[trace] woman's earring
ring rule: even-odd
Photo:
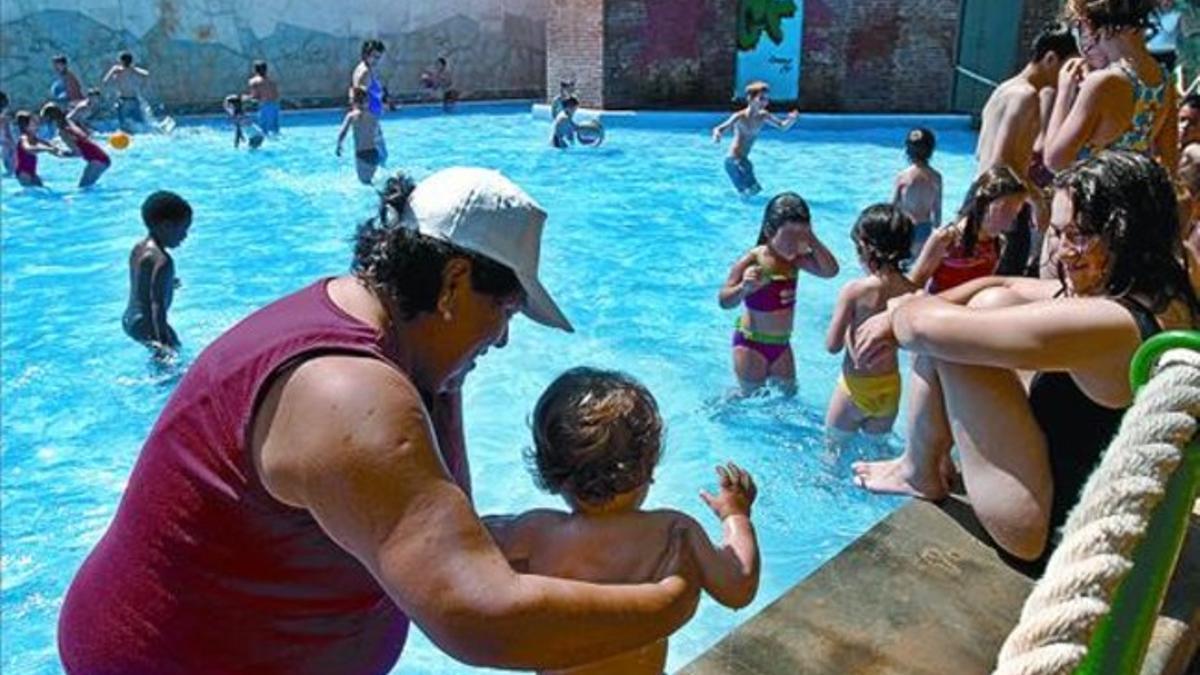
[[[452,320],[452,316],[451,312],[447,310],[442,313],[442,316],[444,320],[448,322]]]

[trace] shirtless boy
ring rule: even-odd
[[[278,134],[279,130],[280,96],[278,86],[275,80],[268,75],[268,67],[266,61],[258,60],[253,63],[253,75],[248,79],[247,92],[249,97],[258,102],[258,126],[265,134]]]
[[[351,88],[348,95],[351,108],[344,120],[339,132],[335,154],[341,157],[343,141],[349,130],[353,129],[353,135],[357,174],[360,182],[370,185],[381,160],[380,152],[377,146],[379,118],[365,109],[368,98],[368,91],[362,87],[356,86]]]
[[[127,335],[153,350],[157,359],[168,360],[176,353],[180,345],[179,338],[167,321],[167,312],[172,303],[174,290],[178,286],[173,260],[167,250],[177,247],[186,239],[192,219],[191,205],[176,193],[159,191],[150,195],[141,207],[143,221],[150,233],[133,247],[129,258],[130,278],[130,297],[122,322]]]
[[[147,124],[142,109],[142,91],[149,77],[149,71],[134,65],[134,56],[128,51],[122,51],[118,57],[118,63],[113,65],[103,78],[102,84],[116,88],[118,96],[117,111],[119,128],[127,133],[132,133]]]
[[[734,130],[734,137],[729,156],[725,159],[725,168],[735,188],[744,198],[758,193],[762,189],[755,176],[753,164],[749,161],[749,154],[763,126],[768,125],[786,131],[794,125],[800,114],[794,109],[783,121],[768,111],[769,99],[769,86],[763,82],[751,82],[745,89],[747,107],[733,114],[724,122],[713,128],[712,135],[714,143],[719,143],[724,132],[732,126]]]
[[[908,133],[905,143],[906,152],[911,164],[897,175],[895,182],[892,203],[915,223],[911,245],[911,258],[916,259],[929,236],[941,224],[942,212],[942,176],[930,164],[936,141],[933,132],[926,128],[915,128]]]

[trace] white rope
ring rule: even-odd
[[[1151,380],[1141,389],[1133,406],[1125,413],[1117,436],[1108,448],[1098,469],[1092,474],[1063,529],[1063,540],[1051,557],[1044,574],[1027,599],[1018,625],[1010,634],[1002,647],[994,675],[1057,675],[1070,673],[1084,661],[1093,633],[1101,619],[1110,612],[1113,592],[1133,566],[1131,555],[1144,536],[1152,514],[1162,498],[1169,479],[1182,460],[1183,450],[1196,434],[1200,405],[1200,353],[1183,348],[1164,353]]]

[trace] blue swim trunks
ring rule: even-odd
[[[725,159],[725,169],[731,181],[740,194],[747,196],[756,194],[762,190],[755,176],[753,164],[746,158],[730,156]]]
[[[265,101],[259,103],[258,118],[258,125],[263,132],[268,133],[278,133],[280,128],[279,122],[280,112],[280,106],[278,101]]]
[[[119,129],[131,133],[142,131],[142,127],[147,123],[143,112],[142,103],[139,97],[129,97],[121,96],[118,101],[116,107]]]

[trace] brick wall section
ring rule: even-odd
[[[604,64],[606,104],[612,107],[666,107],[708,105],[730,101],[734,83],[735,40],[737,2],[730,0],[605,0],[605,19]]]
[[[1017,54],[1017,63],[1022,64],[1027,63],[1031,56],[1031,48],[1033,40],[1046,24],[1058,20],[1061,14],[1062,0],[1025,0]]]
[[[808,110],[890,112],[939,112],[949,109],[959,17],[959,0],[860,0],[856,3],[837,0],[806,0],[801,91],[801,105]]]
[[[606,0],[551,0],[546,25],[546,87],[549,98],[558,94],[558,82],[574,79],[576,83],[576,93],[583,106],[600,108],[611,107],[605,96],[604,69],[604,17]]]

